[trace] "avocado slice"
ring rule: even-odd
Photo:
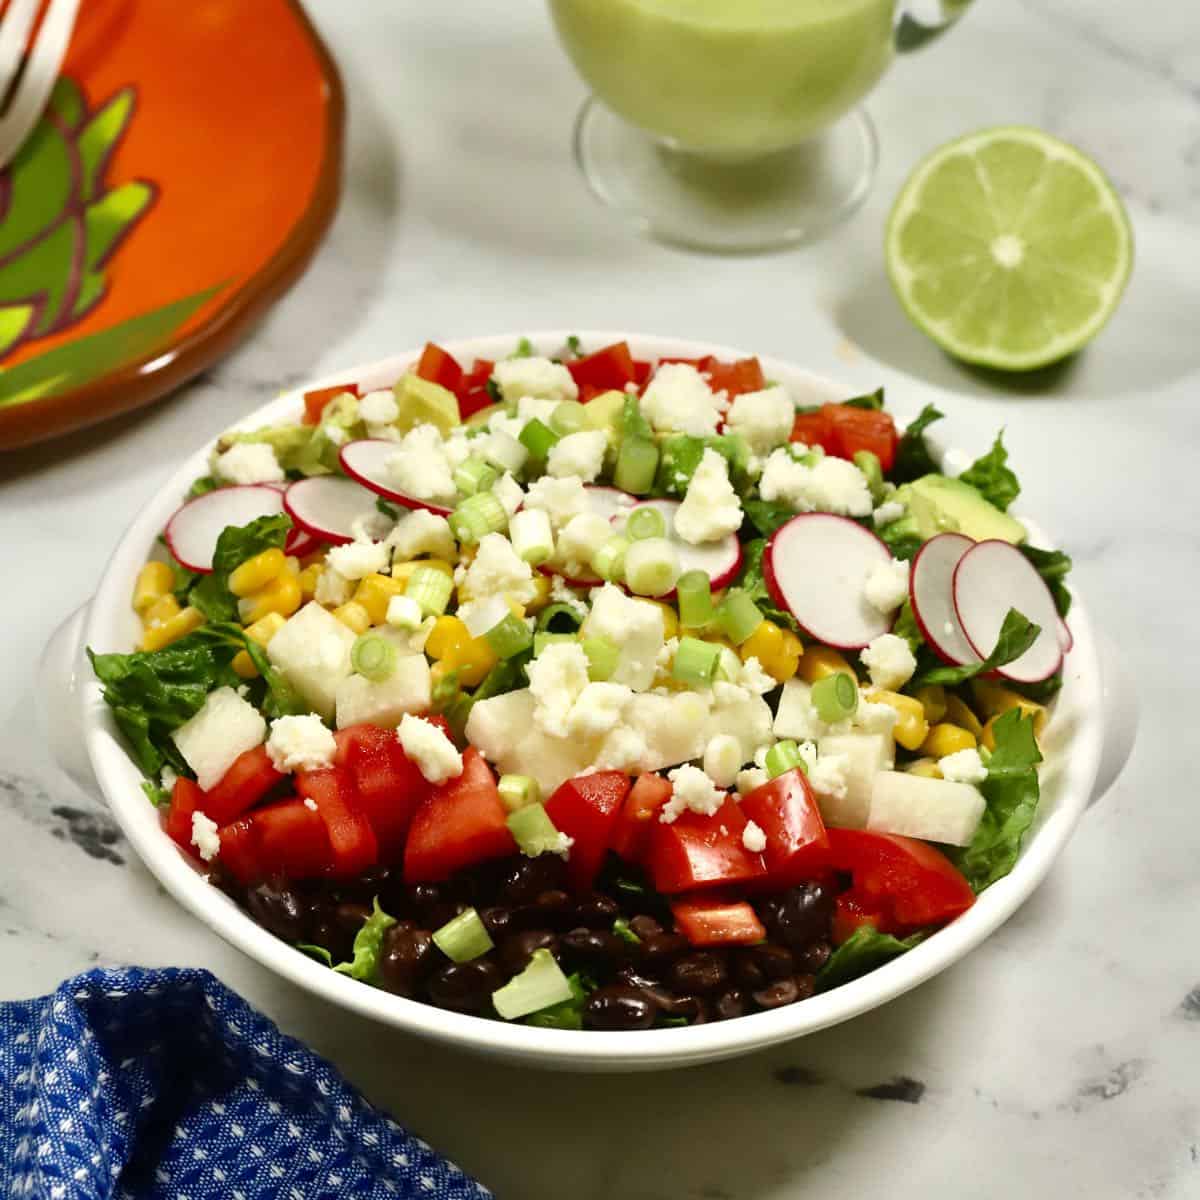
[[[977,541],[995,539],[1017,544],[1025,540],[1027,532],[1022,524],[990,503],[973,487],[957,479],[931,473],[901,487],[896,498],[905,503],[921,537],[927,539],[946,531],[960,532]]]
[[[399,410],[395,424],[400,432],[406,432],[419,424],[430,423],[436,426],[444,436],[451,428],[460,424],[457,396],[445,388],[409,372],[393,388]]]

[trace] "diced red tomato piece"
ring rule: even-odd
[[[829,829],[828,834],[830,846],[829,863],[834,869],[851,873],[855,893],[878,904],[890,915],[895,930],[910,931],[931,925],[942,925],[971,907],[975,899],[971,886],[945,855],[929,844],[912,838],[857,830]]]
[[[359,395],[358,385],[354,384],[347,384],[309,391],[304,394],[304,413],[302,424],[315,425],[319,423],[325,407],[337,396],[348,391],[355,396]]]
[[[654,364],[646,360],[639,360],[635,359],[633,362],[634,372],[634,382],[640,392],[645,386],[649,380],[654,370]]]
[[[609,847],[626,861],[640,861],[650,834],[653,822],[672,793],[672,786],[667,779],[657,774],[647,773],[638,777],[625,800],[615,824]]]
[[[804,771],[798,766],[761,785],[742,798],[741,809],[748,820],[754,821],[764,832],[767,844],[764,853],[768,887],[788,888],[813,877],[825,866],[829,843],[823,820]]]
[[[494,361],[476,359],[470,372],[464,374],[457,390],[460,418],[464,420],[496,402],[486,386],[494,368]]]
[[[227,824],[254,806],[285,778],[284,774],[276,770],[264,744],[244,752],[233,762],[219,782],[204,794],[199,807],[208,817],[219,825]]]
[[[878,457],[883,471],[888,472],[894,464],[899,439],[893,418],[887,412],[859,408],[851,405],[825,405],[837,448],[829,451],[849,460],[859,451],[870,451]]]
[[[689,812],[682,813],[673,823],[653,822],[645,859],[647,869],[657,890],[668,895],[707,887],[758,880],[766,874],[762,856],[745,850],[742,839],[747,820],[736,800],[729,796],[718,812],[710,816]]]
[[[192,819],[195,812],[199,809],[204,797],[204,793],[196,782],[181,775],[176,781],[172,790],[169,807],[164,820],[164,826],[167,833],[178,845],[193,857],[197,857],[197,851],[192,842]]]
[[[609,390],[623,390],[627,383],[636,382],[636,370],[628,344],[622,341],[600,349],[586,356],[566,363],[567,368],[581,391],[588,389],[592,395]]]
[[[682,897],[670,903],[678,931],[694,946],[703,946],[725,944],[748,944],[766,940],[766,931],[749,902],[702,897]]]
[[[710,387],[715,391],[724,390],[730,398],[746,393],[763,390],[767,384],[759,361],[756,356],[727,363],[714,359],[709,359],[707,369],[710,379]]]
[[[297,797],[292,797],[258,809],[219,829],[221,848],[218,861],[243,884],[251,884],[272,877],[282,877],[289,880],[313,878],[330,873],[334,863],[334,854],[324,819]]]
[[[379,858],[378,843],[370,824],[358,804],[351,773],[344,768],[334,766],[315,770],[297,772],[295,776],[296,789],[300,796],[313,801],[325,826],[333,853],[333,865],[337,874],[348,877],[359,874],[377,863]]]
[[[855,889],[840,893],[836,900],[831,933],[834,944],[839,945],[848,939],[861,925],[871,925],[881,933],[892,933],[895,929],[894,923],[886,910],[884,902],[864,894]]]
[[[474,747],[467,747],[463,754],[463,772],[459,777],[435,787],[417,807],[409,831],[404,856],[404,877],[410,883],[441,881],[461,868],[514,853],[516,846],[506,824],[507,813],[501,800],[491,768]]]
[[[622,771],[609,770],[578,777],[562,784],[546,802],[545,809],[556,829],[573,839],[568,860],[568,873],[575,890],[588,890],[601,867],[610,844],[614,827],[630,789],[630,778]]]
[[[415,372],[422,379],[439,385],[453,392],[457,392],[463,377],[463,370],[455,358],[436,344],[429,342],[424,348]]]
[[[825,407],[813,411],[797,413],[794,420],[793,427],[789,440],[793,442],[800,442],[811,447],[819,446],[830,454],[835,453],[835,444],[832,427]]]

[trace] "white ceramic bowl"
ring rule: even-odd
[[[1127,711],[1116,720],[1108,706],[1100,650],[1085,606],[1077,595],[1070,619],[1074,642],[1046,742],[1040,811],[1013,873],[984,892],[972,909],[917,948],[863,978],[790,1007],[698,1027],[619,1033],[546,1030],[457,1014],[388,994],[329,971],[267,932],[206,880],[161,830],[157,812],[145,801],[138,769],[129,758],[81,650],[86,644],[101,652],[130,650],[141,631],[129,601],[136,570],[155,549],[155,540],[192,480],[207,471],[208,445],[188,457],[125,533],[110,561],[93,600],[65,624],[47,650],[44,662],[54,722],[45,724],[61,763],[78,781],[102,793],[129,841],[155,876],[176,899],[228,941],[271,970],[346,1009],[424,1037],[500,1059],[570,1070],[637,1070],[691,1064],[738,1055],[828,1027],[883,1004],[940,972],[980,943],[1013,913],[1045,876],[1092,798],[1114,778],[1129,751],[1136,717]],[[679,340],[625,334],[582,334],[584,346],[594,348],[625,337],[638,357],[718,355],[723,358],[744,357],[748,352]],[[763,359],[766,375],[787,385],[801,404],[847,398],[850,390],[781,360]],[[349,381],[390,385],[417,356],[415,351],[370,366],[338,372],[308,384],[309,388]],[[515,336],[504,335],[446,344],[460,359],[503,357],[515,343]],[[297,416],[302,388],[260,408],[240,423],[248,428]],[[530,338],[541,353],[552,353],[565,342],[565,333],[551,332]],[[1108,695],[1132,694],[1124,683]],[[64,722],[63,713],[71,713],[80,724]]]

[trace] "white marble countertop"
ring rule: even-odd
[[[1195,591],[1200,583],[1200,405],[1200,30],[1190,4],[1039,0],[979,3],[953,35],[899,64],[870,102],[884,146],[880,178],[865,211],[822,245],[786,256],[712,260],[641,242],[590,200],[568,157],[571,121],[582,94],[539,5],[360,3],[321,6],[320,21],[344,70],[351,115],[345,201],[331,237],[307,275],[243,349],[185,392],[148,412],[0,461],[0,538],[9,574],[0,602],[5,644],[0,722],[0,999],[38,994],[94,963],[203,964],[333,1060],[371,1096],[506,1197],[580,1196],[634,1200],[743,1200],[771,1197],[871,1200],[899,1195],[1191,1197],[1200,1189],[1200,969],[1194,930],[1200,903],[1200,814],[1183,747],[1194,744]],[[89,596],[115,538],[181,454],[284,385],[441,336],[559,326],[639,328],[735,343],[874,386],[882,381],[905,406],[937,399],[958,442],[980,448],[1002,422],[1032,510],[1076,557],[1075,583],[1128,654],[1143,686],[1143,730],[1124,778],[1087,817],[1046,885],[970,959],[883,1010],[783,1048],[728,1064],[632,1078],[543,1076],[460,1058],[338,1013],[269,976],[185,915],[132,857],[99,802],[75,789],[49,765],[30,718],[38,653],[56,623]],[[925,150],[977,126],[1034,122],[1096,153],[1127,198],[1136,228],[1138,263],[1121,312],[1083,359],[1031,389],[1011,394],[952,364],[906,322],[885,285],[880,250],[882,220],[899,182]]]

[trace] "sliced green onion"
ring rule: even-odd
[[[467,908],[432,934],[432,940],[445,955],[456,963],[467,962],[479,957],[491,950],[494,944],[478,912],[473,908]]]
[[[666,524],[662,514],[659,510],[649,505],[645,505],[634,509],[629,515],[625,524],[625,536],[631,540],[638,540],[663,537],[666,532]]]
[[[766,770],[770,778],[775,778],[798,766],[805,770],[805,765],[795,741],[785,740],[777,743],[768,750],[765,761]]]
[[[858,689],[855,680],[845,672],[840,671],[817,680],[811,687],[810,698],[819,718],[824,722],[831,724],[847,719],[855,713],[858,705]]]
[[[625,580],[630,590],[637,595],[655,597],[664,596],[673,590],[681,572],[679,556],[673,544],[665,538],[647,538],[630,544],[625,557]]]
[[[595,396],[584,404],[585,424],[590,429],[607,431],[614,430],[619,426],[626,397],[624,391],[610,390]]]
[[[557,405],[550,415],[549,422],[552,431],[562,436],[577,432],[585,428],[587,424],[584,406],[576,401],[563,401]]]
[[[392,642],[378,634],[366,633],[357,637],[351,648],[351,664],[353,671],[375,683],[384,682],[394,674],[398,658],[396,647]]]
[[[431,693],[431,709],[436,713],[443,713],[457,700],[461,693],[459,678],[457,670],[449,670],[436,678],[432,684]]]
[[[630,945],[641,945],[642,939],[631,928],[628,920],[624,917],[619,917],[614,920],[612,930],[613,934]]]
[[[463,500],[450,516],[449,521],[453,533],[461,543],[477,543],[489,533],[503,530],[508,523],[508,513],[498,498],[491,492],[480,492]]]
[[[680,576],[676,585],[680,622],[683,627],[696,629],[705,628],[713,618],[714,609],[709,575],[700,570],[689,570]]]
[[[562,838],[540,802],[532,802],[509,813],[506,823],[522,854],[528,857],[536,857],[544,853],[556,853],[562,848]]]
[[[731,589],[726,595],[716,612],[716,623],[734,645],[739,645],[747,640],[755,631],[763,620],[762,614],[749,594],[741,589]]]
[[[493,627],[502,621],[511,611],[508,601],[504,596],[494,595],[460,605],[457,614],[466,626],[468,632],[472,638],[482,637]]]
[[[635,437],[626,437],[621,444],[614,473],[614,483],[616,487],[632,494],[639,495],[651,491],[658,465],[659,452],[656,443],[649,438]]]
[[[853,454],[852,460],[865,477],[873,501],[877,504],[883,499],[884,485],[883,473],[880,460],[877,455],[868,450],[859,450]]]
[[[534,658],[550,645],[558,643],[578,642],[577,634],[563,633],[538,632],[534,635],[533,642]]]
[[[509,535],[515,551],[524,561],[536,566],[550,558],[554,550],[552,530],[548,515],[543,509],[521,509],[510,518]]]
[[[592,569],[602,578],[611,582],[621,581],[624,576],[626,555],[630,542],[622,536],[613,536],[604,542],[593,556],[591,562]]]
[[[406,585],[404,594],[417,602],[420,606],[423,614],[436,616],[444,614],[453,589],[452,577],[432,567],[418,566],[413,571]]]
[[[533,642],[533,635],[525,621],[510,611],[503,619],[486,632],[485,638],[500,659],[512,658],[528,649]]]
[[[719,645],[719,656],[714,679],[728,682],[737,683],[741,675],[743,665],[738,655],[726,645]]]
[[[589,680],[597,682],[607,681],[611,678],[616,669],[620,654],[619,647],[608,638],[598,636],[582,638],[581,646],[588,660],[588,672]]]
[[[507,811],[513,813],[527,806],[540,802],[541,790],[537,780],[530,776],[510,774],[501,777],[498,784],[500,797]]]
[[[673,659],[672,676],[681,682],[690,686],[707,686],[712,683],[719,660],[721,647],[715,643],[703,641],[693,637],[685,636],[680,639]]]
[[[498,474],[494,468],[482,459],[475,456],[470,456],[460,464],[453,474],[454,485],[462,495],[469,496],[491,488],[498,478]]]
[[[570,983],[549,950],[543,947],[535,951],[525,969],[506,984],[492,994],[493,1005],[499,1016],[506,1020],[513,1020],[570,999],[572,995]]]
[[[573,633],[578,629],[581,623],[581,618],[577,610],[574,606],[564,603],[554,603],[542,610],[537,619],[537,628],[539,632],[563,633]]]
[[[533,418],[524,425],[519,435],[519,440],[535,459],[545,459],[559,439],[558,435],[541,420]]]

